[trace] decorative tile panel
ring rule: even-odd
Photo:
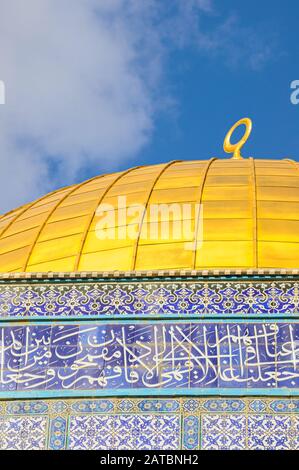
[[[25,417],[15,416],[9,417],[0,417],[0,450],[40,450],[46,447],[46,434],[47,418],[38,416],[27,416]]]
[[[49,433],[50,437],[49,442],[49,448],[52,449],[56,450],[60,450],[65,448],[66,432],[66,428],[67,422],[66,418],[58,416],[50,421],[50,426]]]
[[[275,449],[299,449],[299,412],[297,406],[289,408],[294,399],[277,398],[284,408],[292,411],[275,414],[272,409],[273,399],[260,397],[248,398],[234,398],[229,406],[224,407],[224,403],[229,401],[216,396],[213,401],[216,406],[211,406],[211,400],[205,397],[199,398],[131,398],[127,398],[97,399],[34,400],[31,407],[26,407],[24,402],[16,401],[14,410],[10,401],[1,401],[0,424],[0,449],[114,449],[124,450],[137,449],[153,450],[240,449],[258,449],[262,450]],[[255,412],[257,401],[261,412]]]
[[[0,449],[190,449],[299,449],[299,353],[299,286],[297,277],[277,280],[270,278],[264,279],[251,277],[187,280],[119,280],[53,282],[39,280],[0,283],[0,398]]]
[[[190,415],[184,418],[183,423],[184,423],[183,440],[183,445],[184,449],[193,450],[193,449],[197,449],[199,444],[199,417]]]
[[[202,419],[202,442],[201,440],[202,449],[219,450],[242,450],[246,448],[246,416],[238,414],[222,415],[217,414],[213,415],[207,415],[203,414]]]
[[[297,429],[299,422],[297,417],[295,418],[291,415],[281,415],[277,416],[260,414],[258,415],[253,415],[248,417],[248,447],[253,450],[286,450],[297,449],[299,444],[298,433],[298,429]]]
[[[107,415],[95,416],[91,415],[89,416],[74,416],[70,417],[69,440],[69,448],[75,450],[97,450],[114,449],[114,417]]]
[[[299,393],[299,322],[278,321],[274,322],[252,321],[235,323],[210,321],[188,322],[184,321],[170,322],[157,321],[147,322],[120,322],[42,323],[3,325],[0,329],[0,396],[24,397],[33,392],[36,397],[52,395],[53,391],[58,396],[79,396],[83,393],[93,395],[136,395],[143,393],[158,395],[163,391],[172,394],[216,394],[220,392],[227,395],[238,390],[243,394],[251,394],[256,390],[267,395],[277,390],[282,394],[291,392]],[[217,404],[222,407],[219,411],[239,411],[232,400],[225,400]],[[209,407],[215,406],[211,400]]]
[[[185,317],[189,315],[202,316],[243,316],[247,315],[260,316],[280,316],[299,315],[299,284],[296,279],[284,281],[267,280],[261,281],[248,278],[239,280],[200,281],[154,282],[97,282],[39,283],[30,281],[26,284],[12,284],[8,282],[0,285],[0,318],[5,319],[24,317],[43,318],[73,318],[82,317],[95,318],[105,316],[125,316],[172,315]]]

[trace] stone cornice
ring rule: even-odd
[[[7,280],[47,280],[62,279],[67,280],[80,279],[84,280],[89,279],[121,279],[168,278],[199,278],[232,277],[285,277],[295,277],[299,276],[299,269],[219,269],[209,270],[161,270],[139,271],[95,271],[61,272],[22,272],[0,273],[0,280],[4,281]]]

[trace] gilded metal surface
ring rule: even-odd
[[[241,152],[240,154],[241,149],[249,138],[252,128],[252,121],[248,118],[243,118],[234,124],[228,132],[225,138],[223,147],[225,152],[228,153],[233,153],[233,159],[242,159]],[[231,137],[235,130],[241,125],[245,125],[245,132],[243,136],[237,143],[233,144],[231,142]]]
[[[207,169],[207,161],[186,161],[173,163],[162,172],[164,165],[157,165],[135,168],[128,172],[99,176],[82,184],[59,190],[27,205],[3,215],[0,219],[0,272],[97,271],[130,271],[133,265],[136,271],[200,269],[295,269],[299,267],[299,164],[288,160],[214,159]],[[196,239],[159,239],[152,243],[140,239],[136,250],[136,240],[99,240],[96,235],[96,209],[98,201],[116,206],[118,196],[127,196],[127,204],[146,204],[150,197],[150,203],[201,203],[203,207],[203,242],[199,244]],[[147,225],[161,224],[161,220],[147,219]],[[193,242],[194,250],[185,250],[185,242]],[[145,227],[140,220],[135,229],[140,233]]]

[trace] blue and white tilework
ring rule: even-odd
[[[7,450],[12,449],[19,450],[40,450],[46,447],[46,440],[47,418],[43,416],[33,415],[35,416],[24,416],[0,417],[0,450]]]
[[[250,315],[259,317],[272,315],[277,316],[292,316],[299,313],[299,283],[297,279],[279,280],[253,280],[244,278],[237,280],[218,280],[192,281],[128,282],[75,282],[61,283],[29,282],[22,284],[6,282],[0,285],[0,318],[6,319],[22,317],[45,318],[75,318],[82,317],[95,318],[105,316],[146,316],[150,315],[177,316],[184,317],[190,315],[203,316],[239,316]]]
[[[260,414],[258,415],[252,415],[248,417],[248,448],[256,450],[261,450],[265,449],[270,450],[289,450],[298,448],[298,427],[299,421],[293,419],[292,415],[264,415]]]
[[[274,390],[282,389],[282,393],[299,390],[299,321],[279,321],[273,322],[255,321],[239,323],[235,322],[199,321],[188,322],[183,320],[175,322],[154,321],[126,322],[57,322],[53,323],[39,322],[27,324],[13,323],[0,327],[0,397],[27,397],[33,390],[36,397],[52,396],[53,392],[60,396],[79,396],[86,392],[99,396],[105,393],[117,395],[138,395],[140,391],[157,396],[162,389],[180,395],[186,390],[191,394],[197,395],[221,390],[227,394],[238,389],[245,394],[252,394],[252,390],[263,390],[265,394]]]
[[[293,400],[280,397],[276,399],[262,398],[240,398],[224,399],[216,396],[213,401],[203,398],[142,399],[134,398],[97,399],[87,400],[83,399],[47,400],[32,401],[30,407],[26,406],[27,401],[19,402],[3,401],[0,416],[0,449],[95,449],[112,449],[127,450],[134,449],[155,450],[236,449],[240,450],[251,449],[299,449],[299,412],[297,404],[291,407]],[[262,410],[258,413],[253,410],[258,399]],[[281,411],[273,412],[278,404]]]
[[[118,414],[114,415],[108,415],[72,416],[70,419],[70,428],[69,449],[84,450],[122,449],[133,450],[159,449],[170,450],[177,449],[179,445],[180,417],[175,415],[170,415],[166,414],[162,416],[149,414],[139,415]]]
[[[0,285],[0,449],[121,449],[169,450],[184,449],[299,449],[299,284],[296,278],[275,279],[270,276],[264,279],[251,277],[233,278],[131,280],[63,281],[3,281]]]
[[[184,449],[193,450],[193,449],[197,449],[199,444],[199,417],[190,415],[191,416],[186,416],[183,421],[184,430],[183,435],[183,445]]]
[[[246,416],[239,414],[224,415],[218,414],[211,414],[202,416],[202,449],[221,450],[243,450],[246,446]]]

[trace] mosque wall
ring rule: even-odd
[[[82,399],[48,399],[21,401],[2,401],[0,411],[0,449],[73,449],[82,450],[112,449],[167,450],[184,449],[188,450],[203,449],[254,449],[258,450],[269,449],[283,449],[287,450],[299,448],[299,400],[293,398],[277,397],[273,398],[259,397],[235,397],[225,398],[221,397],[147,398],[126,397],[122,398]]]
[[[208,449],[295,449],[299,447],[299,375],[298,365],[299,357],[299,285],[297,276],[226,276],[204,279],[165,279],[73,280],[5,280],[0,286],[0,449],[32,449]]]

